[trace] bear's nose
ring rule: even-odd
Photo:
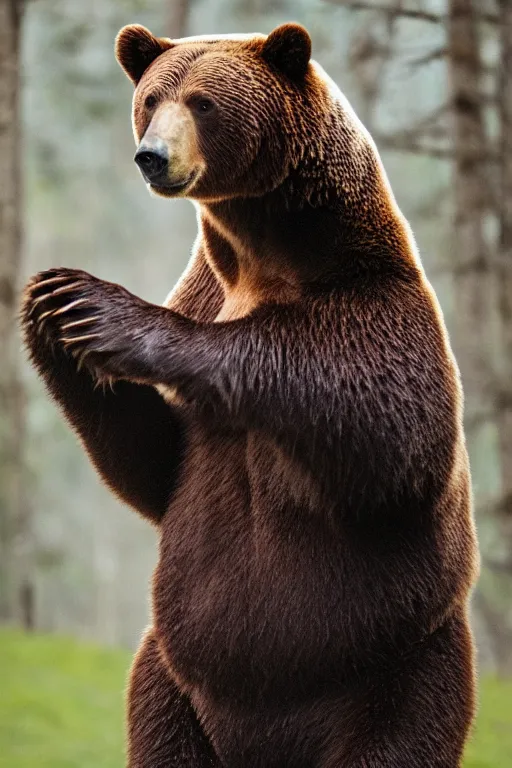
[[[140,146],[135,155],[134,159],[147,181],[150,182],[162,176],[167,171],[169,159],[167,151],[165,147],[152,148]]]

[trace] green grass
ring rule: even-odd
[[[124,746],[123,702],[125,682],[131,654],[123,651],[102,649],[66,638],[49,636],[26,636],[10,630],[2,630],[0,636],[0,768],[121,768],[124,764]]]
[[[45,636],[26,636],[10,630],[1,630],[0,635],[0,768],[122,768],[124,731],[123,720],[123,692],[131,655],[124,651],[102,649],[66,638]],[[489,678],[480,681],[480,709],[474,736],[468,748],[465,768],[512,768],[512,682],[506,683]]]
[[[474,735],[468,746],[466,753],[465,768],[512,768],[512,681],[505,682],[490,678],[485,678],[480,681],[479,692],[479,710]]]

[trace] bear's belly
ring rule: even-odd
[[[313,690],[336,688],[353,674],[360,660],[367,669],[373,659],[380,664],[388,647],[395,654],[399,636],[408,644],[422,638],[448,606],[436,606],[437,580],[441,575],[440,554],[420,529],[408,542],[403,529],[395,542],[390,536],[383,545],[380,533],[371,539],[340,523],[342,508],[333,513],[322,504],[320,490],[269,441],[254,435],[216,435],[193,432],[184,462],[180,484],[162,524],[159,562],[154,579],[154,618],[161,646],[178,683],[196,700],[234,700],[252,705],[256,696],[265,696],[267,702],[308,697]],[[430,559],[423,556],[423,546],[435,554]]]
[[[276,460],[276,449],[259,437],[244,435],[202,436],[193,437],[184,461],[180,485],[163,522],[158,566],[154,578],[154,609],[156,629],[170,665],[181,684],[190,689],[205,683],[220,697],[225,691],[242,697],[271,687],[282,687],[282,680],[299,664],[313,673],[312,665],[319,665],[319,648],[332,644],[337,654],[336,625],[341,625],[341,596],[339,579],[333,583],[333,569],[341,561],[323,516],[300,497],[314,498],[295,483],[291,490],[286,479],[287,468]]]

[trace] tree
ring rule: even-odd
[[[23,492],[23,465],[24,402],[19,370],[19,343],[17,331],[17,295],[21,257],[21,193],[19,91],[20,81],[20,40],[23,5],[22,0],[0,0],[0,357],[2,361],[0,368],[0,619],[31,622],[30,590],[25,573],[29,524],[26,501]]]
[[[489,178],[487,173],[489,154],[484,124],[479,33],[478,20],[473,0],[450,0],[447,24],[447,53],[451,111],[453,158],[452,169],[454,214],[452,266],[454,279],[455,307],[454,342],[464,382],[467,427],[470,441],[477,439],[479,430],[493,417],[491,404],[493,373],[489,334],[493,299],[493,283],[491,249],[485,238],[485,218],[491,207]]]
[[[166,33],[169,37],[174,39],[186,36],[187,32],[190,0],[167,0],[168,5],[168,9],[166,27]]]
[[[500,443],[501,471],[503,485],[502,492],[501,515],[506,518],[512,540],[512,1],[502,0],[499,5],[501,55],[500,59],[498,93],[498,106],[500,114],[500,183],[497,197],[500,207],[500,234],[497,267],[498,306],[499,312],[502,348],[500,359],[499,384],[497,396],[497,418]]]

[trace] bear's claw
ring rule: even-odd
[[[126,321],[129,314],[138,310],[143,302],[119,286],[102,280],[80,270],[62,268],[40,273],[28,284],[23,311],[23,320],[28,335],[34,333],[52,348],[59,346],[76,360],[78,369],[85,365],[97,379],[109,381],[110,377],[120,376],[124,371],[123,362],[133,346]]]
[[[73,321],[62,325],[61,328],[63,330],[72,329],[70,328],[78,327],[89,324],[96,321],[100,320],[99,314],[95,316],[83,318],[83,319]]]

